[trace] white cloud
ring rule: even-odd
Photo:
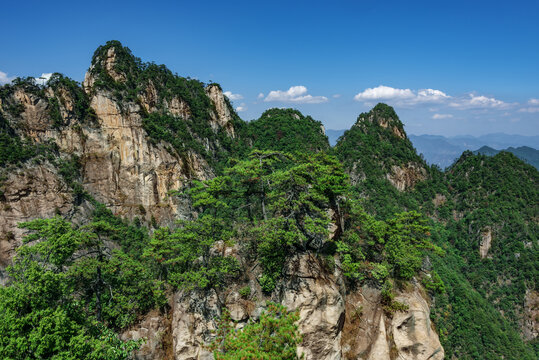
[[[459,109],[464,109],[481,108],[486,109],[490,108],[499,109],[504,109],[513,105],[505,102],[491,97],[487,97],[482,95],[478,96],[474,94],[469,94],[468,97],[457,99],[449,104],[449,106]]]
[[[535,113],[539,112],[539,107],[528,107],[526,108],[522,108],[518,110],[520,112]]]
[[[324,96],[313,96],[307,93],[308,91],[305,86],[291,86],[287,91],[277,90],[271,91],[264,100],[266,102],[276,101],[281,102],[304,103],[316,104],[317,103],[323,103],[328,101],[328,98]]]
[[[243,96],[240,94],[234,94],[230,91],[225,91],[224,94],[226,96],[232,101],[239,100],[243,99]]]
[[[45,85],[52,75],[52,73],[42,73],[41,76],[35,78],[36,83],[41,85]]]
[[[433,89],[421,89],[417,90],[405,89],[400,89],[381,85],[377,87],[365,89],[364,91],[357,94],[354,98],[357,101],[370,101],[389,100],[393,101],[398,105],[413,105],[421,103],[440,103],[450,98],[451,97],[439,90]]]
[[[418,90],[394,88],[382,85],[374,88],[369,88],[357,94],[354,98],[357,101],[367,102],[378,101],[390,101],[393,105],[402,106],[412,106],[420,104],[435,104],[446,105],[459,110],[474,109],[482,109],[486,111],[490,109],[507,109],[513,107],[516,103],[507,103],[496,98],[473,94],[468,94],[464,96],[456,97],[451,96],[440,90],[432,89],[418,89]],[[539,104],[539,99],[532,99],[528,102],[532,105]]]
[[[8,74],[1,71],[0,72],[0,85],[2,85],[10,83],[15,77],[9,77],[6,75]]]
[[[259,93],[257,97],[259,99],[265,98],[263,97],[265,96],[264,93]]]
[[[439,114],[437,113],[433,115],[432,118],[433,119],[437,120],[438,119],[444,119],[453,118],[453,115],[451,114]]]
[[[531,105],[539,105],[539,99],[537,99],[533,98],[529,100],[528,103]]]
[[[406,99],[414,97],[414,93],[409,89],[399,89],[381,85],[375,88],[369,88],[355,95],[354,99],[357,101],[379,100],[402,99]]]
[[[236,107],[236,111],[238,112],[242,112],[247,110],[248,109],[245,103],[241,103],[240,106]]]
[[[450,96],[439,90],[431,89],[422,89],[417,92],[417,94],[416,98],[417,102],[442,102],[450,98]]]
[[[341,94],[335,94],[331,96],[334,98],[340,98],[341,96]]]

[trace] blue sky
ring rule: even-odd
[[[409,133],[453,135],[466,134],[478,135],[495,132],[528,135],[539,135],[539,1],[394,1],[284,1],[98,1],[89,2],[65,1],[11,1],[2,3],[2,39],[0,43],[0,82],[5,82],[16,76],[38,76],[43,73],[61,72],[81,82],[95,48],[110,39],[119,40],[143,60],[166,64],[173,72],[202,80],[219,82],[238,108],[240,116],[246,120],[257,118],[266,109],[272,107],[293,107],[322,121],[328,129],[349,128],[359,114],[380,101],[394,106]]]

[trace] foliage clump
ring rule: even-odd
[[[394,109],[382,103],[369,112],[361,114],[353,128],[346,132],[332,151],[318,121],[291,109],[271,109],[249,124],[241,121],[225,98],[236,134],[233,139],[223,128],[212,129],[208,123],[215,109],[202,82],[177,76],[162,65],[143,62],[115,40],[96,50],[90,71],[95,80],[90,91],[107,90],[126,111],[138,104],[143,126],[153,144],[164,143],[170,153],[186,158],[194,151],[208,160],[218,176],[205,181],[193,181],[175,194],[189,197],[194,217],[160,228],[152,215],[152,234],[138,221],[129,224],[92,199],[80,185],[80,160],[75,156],[65,156],[53,144],[36,144],[18,135],[17,121],[25,107],[11,99],[17,88],[47,101],[51,123],[57,129],[73,124],[72,119],[89,124],[96,120],[87,96],[77,83],[57,73],[48,82],[52,95],[30,77],[0,88],[0,167],[18,166],[27,161],[50,162],[74,192],[76,205],[87,199],[96,208],[89,222],[78,226],[60,218],[41,219],[21,224],[29,233],[8,271],[8,284],[0,289],[0,358],[128,358],[138,342],[122,342],[116,334],[152,308],[165,308],[167,291],[221,289],[241,278],[246,265],[257,265],[258,285],[238,290],[245,299],[261,289],[267,295],[277,290],[292,255],[314,251],[333,268],[338,266],[350,287],[366,284],[380,288],[384,310],[389,315],[408,308],[395,300],[395,287],[418,279],[434,299],[431,315],[447,355],[464,359],[480,358],[533,359],[538,354],[518,336],[525,291],[538,289],[537,223],[538,171],[504,151],[491,158],[466,152],[445,174],[435,167],[428,167],[412,146]],[[247,323],[243,330],[236,330],[225,311],[213,348],[217,359],[255,358],[294,359],[300,339],[297,333],[297,314],[271,303],[258,322]],[[399,191],[386,179],[393,167],[409,164],[424,168],[428,177],[409,191]],[[176,97],[187,104],[186,116],[173,116],[167,108]],[[487,258],[479,256],[480,239],[487,230],[493,236]],[[140,100],[153,88],[158,95],[146,110]],[[113,55],[112,69],[106,64]]]
[[[296,323],[299,318],[298,312],[287,312],[286,308],[280,304],[268,303],[266,311],[262,313],[258,321],[248,323],[240,330],[236,330],[226,309],[219,323],[216,337],[210,347],[213,351],[216,360],[234,360],[238,359],[253,360],[294,360],[302,357],[297,356],[296,350],[302,339]]]
[[[34,220],[20,225],[30,231],[22,246],[18,249],[12,265],[8,268],[9,282],[7,286],[0,288],[0,354],[2,358],[46,358],[129,359],[132,351],[138,347],[139,342],[121,341],[116,332],[134,322],[138,315],[156,306],[164,306],[164,295],[160,282],[155,280],[151,268],[129,256],[122,247],[114,249],[107,245],[107,241],[135,242],[137,237],[128,237],[133,233],[128,224],[115,221],[113,215],[104,215],[102,211],[88,225],[76,226],[58,217]]]
[[[247,127],[248,137],[253,141],[253,148],[261,150],[275,150],[290,153],[303,153],[323,151],[327,151],[329,147],[328,139],[324,132],[322,123],[302,114],[298,110],[273,108],[265,111],[258,119],[249,122]]]

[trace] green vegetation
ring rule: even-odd
[[[391,166],[413,161],[424,164],[407,141],[398,137],[387,127],[374,125],[369,119],[380,119],[399,128],[399,124],[385,105],[379,105],[369,113],[360,115],[357,125],[347,132],[335,148],[338,157],[353,175],[357,168],[366,176],[351,189],[362,199],[365,209],[380,221],[387,221],[393,218],[393,214],[405,210],[415,210],[430,217],[431,233],[435,244],[448,255],[441,256],[439,250],[428,255],[435,269],[422,278],[422,283],[435,298],[432,316],[448,358],[452,356],[464,359],[486,358],[529,359],[536,357],[531,347],[521,340],[519,325],[526,289],[537,290],[537,229],[538,172],[509,153],[501,153],[491,158],[466,152],[445,174],[435,167],[426,167],[427,179],[416,184],[415,188],[407,191],[398,191],[384,178]],[[480,237],[490,231],[492,235],[492,244],[487,258],[482,259],[479,254]],[[363,259],[355,247],[350,247],[357,265]],[[437,195],[445,199],[436,205],[433,200]],[[394,151],[383,152],[386,144],[390,144]],[[412,257],[408,264],[417,266]],[[382,138],[384,145],[375,144]]]
[[[131,223],[121,219],[95,200],[82,188],[79,157],[60,152],[54,143],[38,144],[20,136],[25,127],[20,120],[25,107],[12,96],[19,88],[47,104],[52,128],[95,126],[96,117],[80,84],[57,73],[48,81],[52,94],[29,77],[0,88],[0,164],[2,175],[21,165],[46,163],[55,167],[74,195],[75,206],[84,203],[94,209],[90,218],[77,225],[61,218],[39,219],[21,224],[28,234],[7,272],[7,285],[0,288],[0,357],[7,359],[127,359],[140,343],[120,340],[118,334],[151,309],[167,310],[167,293],[197,291],[222,290],[235,283],[244,302],[259,295],[260,287],[266,295],[277,293],[290,257],[310,251],[330,267],[339,265],[349,290],[367,284],[380,288],[386,315],[406,310],[406,305],[395,300],[396,289],[420,281],[433,300],[431,315],[448,359],[537,359],[537,342],[529,344],[522,340],[519,329],[527,291],[538,290],[538,253],[539,172],[505,151],[491,157],[467,152],[445,172],[427,165],[411,145],[393,108],[381,103],[360,116],[332,150],[319,122],[292,109],[269,109],[257,120],[245,124],[225,97],[235,136],[209,124],[216,107],[207,95],[208,86],[197,80],[180,77],[161,65],[143,62],[114,40],[96,50],[90,71],[94,78],[93,91],[107,90],[125,112],[137,107],[150,141],[185,160],[197,152],[208,162],[217,176],[205,181],[192,180],[170,195],[186,198],[193,210],[192,217],[161,228],[153,216],[151,232],[137,218]],[[299,316],[275,304],[268,304],[267,312],[238,331],[225,310],[211,348],[217,359],[295,359],[300,339],[296,322]],[[398,191],[387,178],[397,168],[413,167],[420,175],[412,188]],[[169,110],[173,101],[185,103],[185,115],[176,117]],[[246,269],[256,269],[258,285],[247,284]],[[113,68],[107,68],[105,60],[114,56]]]
[[[7,286],[0,289],[0,356],[5,359],[38,359],[47,358],[70,359],[76,358],[95,359],[127,359],[139,343],[121,341],[114,332],[132,323],[137,315],[157,306],[164,306],[164,295],[161,284],[152,277],[151,268],[137,261],[121,248],[113,249],[105,245],[106,241],[116,240],[120,243],[132,243],[138,239],[133,235],[137,230],[113,217],[109,212],[98,207],[93,221],[86,225],[77,227],[58,217],[50,219],[39,219],[20,225],[32,232],[25,239],[8,271],[10,281]]]
[[[97,120],[95,112],[90,106],[88,97],[81,87],[79,83],[59,73],[54,73],[47,82],[47,86],[54,90],[55,96],[48,99],[50,107],[49,109],[54,127],[59,127],[65,125],[59,109],[60,102],[64,109],[71,109],[67,113],[68,117],[68,121],[77,121],[81,124],[94,124]]]
[[[291,360],[298,359],[296,352],[297,347],[301,342],[301,337],[298,331],[298,327],[295,323],[299,318],[298,313],[288,313],[282,305],[272,303],[268,303],[268,307],[266,311],[262,313],[258,322],[251,322],[246,325],[240,330],[235,330],[229,315],[226,310],[218,326],[218,330],[216,338],[210,347],[214,352],[215,360],[234,360],[238,359],[253,360]]]
[[[538,242],[539,226],[536,221],[539,210],[539,174],[535,168],[524,163],[510,153],[502,152],[493,157],[474,155],[467,151],[449,170],[447,175],[454,201],[453,211],[461,215],[456,219],[448,218],[446,229],[452,234],[449,240],[466,262],[460,269],[474,288],[498,309],[503,311],[505,318],[518,326],[526,289],[537,290],[539,275],[539,261]],[[483,237],[490,235],[492,239],[486,258],[481,258],[479,248]]]
[[[2,110],[5,111],[4,116],[9,116],[16,118],[24,112],[24,105],[11,97],[17,90],[21,90],[48,104],[48,109],[49,115],[52,121],[52,127],[58,129],[67,124],[64,121],[60,108],[60,103],[66,112],[67,122],[76,120],[82,124],[96,122],[96,116],[93,110],[89,105],[88,97],[82,89],[79,83],[59,73],[54,73],[47,82],[47,86],[53,91],[53,95],[46,93],[44,85],[37,84],[34,78],[17,78],[12,83],[0,87],[0,99],[2,102]]]
[[[42,145],[33,144],[29,139],[21,139],[10,125],[0,111],[0,167],[5,167],[9,165],[18,165],[36,156],[46,154],[49,148],[46,144]]]
[[[342,258],[342,264],[344,275],[350,278],[362,280],[367,277],[382,284],[390,275],[394,278],[409,280],[417,274],[421,267],[425,250],[433,250],[439,254],[444,253],[441,249],[431,243],[428,238],[430,234],[426,221],[420,214],[414,211],[401,213],[386,221],[376,220],[356,205],[347,215],[349,218],[348,229],[337,243],[337,248]]]
[[[143,117],[143,126],[151,140],[156,143],[163,141],[167,142],[173,147],[168,149],[174,156],[176,151],[181,157],[186,158],[188,151],[195,151],[202,155],[214,168],[221,169],[231,153],[244,153],[246,146],[241,137],[232,138],[227,134],[225,129],[221,128],[214,130],[209,125],[211,113],[216,111],[215,107],[206,93],[206,85],[200,81],[194,79],[181,77],[173,73],[163,65],[157,65],[153,63],[145,63],[133,55],[127,47],[123,47],[119,41],[110,41],[95,51],[92,61],[91,74],[96,78],[93,87],[93,92],[101,89],[111,91],[118,104],[139,103]],[[166,110],[174,100],[185,102],[189,109],[187,118],[172,115]],[[245,124],[237,115],[229,102],[225,98],[231,117],[232,125],[238,133],[242,133]],[[149,114],[141,103],[141,97],[145,97],[148,92],[155,92],[159,97],[148,99],[153,109]],[[109,51],[115,56],[112,69],[107,70],[105,62],[109,57]],[[216,86],[220,89],[219,85],[214,83],[209,86]],[[211,149],[205,149],[209,142]],[[111,72],[115,75],[113,79]]]
[[[493,156],[497,154],[502,151],[509,152],[513,154],[525,162],[533,166],[539,170],[539,150],[537,150],[527,146],[522,146],[517,148],[511,147],[501,150],[497,150],[487,146],[484,146],[474,152],[474,154],[481,154],[489,156]]]
[[[325,209],[336,203],[338,197],[346,188],[346,178],[336,159],[322,153],[296,158],[291,155],[275,151],[258,151],[254,150],[247,160],[237,162],[234,166],[225,170],[224,175],[205,182],[196,184],[189,191],[193,199],[193,206],[201,212],[223,219],[226,224],[247,228],[241,235],[244,249],[248,258],[259,259],[264,272],[259,280],[264,291],[271,292],[282,274],[284,264],[288,256],[298,251],[320,248],[328,233],[329,219]]]
[[[352,169],[356,161],[361,163],[355,166],[364,176],[366,180],[385,178],[393,165],[399,166],[411,162],[415,162],[421,165],[425,164],[421,157],[417,155],[409,139],[400,137],[405,135],[403,126],[392,107],[379,103],[370,112],[360,114],[355,124],[351,129],[346,131],[334,149],[345,167]]]
[[[250,139],[252,139],[254,148],[262,150],[276,150],[291,153],[295,153],[299,152],[303,153],[323,151],[329,149],[329,142],[322,130],[322,123],[313,119],[309,116],[302,115],[298,110],[273,108],[265,111],[258,120],[249,121],[247,133]]]
[[[288,258],[295,253],[308,250],[332,256],[340,256],[345,275],[353,282],[375,279],[380,285],[392,278],[410,280],[420,269],[425,250],[441,251],[428,240],[429,228],[418,212],[401,213],[386,222],[376,220],[367,214],[356,201],[343,196],[349,192],[346,177],[338,161],[333,157],[323,153],[296,157],[276,151],[255,151],[250,154],[248,160],[240,161],[224,171],[225,175],[197,184],[188,191],[193,199],[193,205],[202,214],[202,218],[223,219],[223,223],[210,227],[220,232],[196,237],[225,241],[232,238],[232,234],[237,233],[236,238],[248,258],[259,261],[263,271],[259,281],[263,290],[268,293],[272,292],[282,275],[284,266]],[[327,242],[329,219],[326,211],[330,208],[342,211],[338,214],[343,218],[344,231],[337,243]],[[168,255],[164,259],[156,258],[163,264],[172,263]],[[194,254],[193,258],[205,258],[202,252]],[[176,252],[183,255],[193,252],[184,250]],[[231,228],[226,232],[222,230],[226,223]],[[173,244],[179,246],[183,241],[174,240]],[[168,247],[161,252],[171,254]],[[191,264],[193,259],[187,259],[185,264]],[[207,283],[196,277],[199,284]],[[220,282],[215,279],[212,283],[216,286]],[[243,229],[241,234],[235,228]]]
[[[236,258],[210,254],[211,246],[217,241],[228,241],[232,235],[229,228],[223,219],[219,219],[206,215],[192,221],[181,221],[178,228],[172,233],[167,227],[156,230],[144,254],[159,264],[159,276],[170,283],[173,287],[190,289],[195,288],[204,289],[210,287],[217,288],[224,285],[225,281],[237,277],[239,270],[239,265]]]
[[[514,325],[502,317],[498,311],[487,299],[470,284],[463,269],[467,268],[466,260],[459,256],[456,250],[450,247],[447,237],[452,236],[450,231],[439,229],[433,232],[436,241],[443,244],[447,248],[446,255],[442,258],[435,255],[431,256],[432,262],[444,283],[445,292],[435,294],[435,305],[431,309],[431,318],[435,324],[446,354],[446,358],[454,357],[460,359],[498,359],[502,357],[506,359],[536,359],[536,355],[531,347],[524,343]]]
[[[417,210],[429,215],[433,212],[432,200],[436,194],[447,194],[444,176],[440,169],[435,166],[429,167],[421,157],[417,154],[410,141],[405,134],[403,126],[392,107],[385,104],[379,103],[370,112],[360,114],[355,125],[341,137],[334,150],[336,155],[352,178],[355,196],[364,199],[364,207],[368,211],[381,219],[386,219],[403,210]],[[424,171],[425,179],[417,183],[414,188],[404,192],[398,190],[387,180],[387,175],[393,173],[393,167],[406,167],[410,164],[420,172]]]

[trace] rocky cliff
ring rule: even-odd
[[[224,308],[228,310],[240,329],[247,322],[257,320],[269,300],[283,304],[291,311],[298,311],[300,317],[298,324],[303,340],[297,350],[298,355],[302,355],[307,359],[374,359],[378,360],[403,359],[444,359],[444,352],[429,316],[428,296],[420,286],[414,285],[399,291],[397,299],[409,307],[405,311],[389,314],[383,310],[380,289],[368,285],[352,290],[346,288],[344,279],[337,266],[332,272],[315,253],[302,253],[292,258],[287,264],[284,278],[271,295],[264,295],[256,279],[256,270],[246,276],[244,282],[233,284],[223,291],[210,290],[206,291],[178,292],[172,297],[170,313],[158,316],[154,314],[149,315],[122,335],[124,339],[137,339],[148,337],[146,344],[137,354],[137,359],[152,359],[158,354],[172,353],[170,358],[181,360],[214,359],[207,347],[213,338],[217,322]],[[248,296],[240,296],[239,289],[246,285],[252,290]]]
[[[103,204],[118,217],[153,225],[173,225],[175,220],[193,217],[192,205],[171,193],[193,179],[212,179],[218,172],[221,161],[241,145],[241,123],[218,84],[205,85],[195,80],[178,77],[162,66],[142,63],[117,42],[110,42],[96,51],[82,86],[58,73],[44,86],[37,86],[31,80],[20,81],[2,88],[0,99],[0,117],[10,136],[20,139],[21,161],[9,163],[2,167],[0,177],[0,269],[9,265],[16,249],[21,243],[24,233],[17,225],[24,221],[61,215],[76,224],[85,224],[97,202]],[[263,292],[260,282],[261,266],[242,257],[237,247],[218,241],[211,251],[235,257],[242,266],[243,275],[224,288],[216,289],[169,291],[168,306],[141,315],[138,321],[120,334],[123,339],[146,339],[136,355],[137,359],[214,359],[207,345],[214,339],[217,321],[226,308],[238,329],[258,319],[270,300],[299,313],[298,327],[303,339],[297,351],[308,359],[443,359],[444,352],[429,316],[429,297],[417,282],[398,290],[397,300],[405,307],[397,312],[388,312],[382,304],[380,287],[373,284],[355,288],[347,285],[338,261],[331,266],[319,253],[304,249],[287,260],[277,285],[271,294]],[[287,117],[291,127],[308,124],[310,131],[300,145],[301,149],[308,145],[312,152],[329,148],[320,123],[295,111],[273,109],[271,115]],[[384,169],[389,180],[401,191],[411,188],[426,176],[419,163],[411,161],[401,168],[396,165]],[[376,125],[400,140],[407,140],[403,127],[381,119]],[[332,237],[340,230],[334,210],[329,209],[333,223],[329,226]],[[240,290],[249,288],[247,295]],[[271,147],[262,139],[261,144]]]
[[[182,91],[164,90],[160,79],[132,79],[137,68],[133,63],[127,68],[119,61],[135,61],[128,51],[115,41],[97,50],[82,87],[58,74],[43,89],[31,84],[16,84],[7,87],[3,94],[0,110],[18,136],[54,148],[47,156],[59,160],[77,156],[78,173],[71,175],[91,197],[110,208],[116,215],[130,219],[138,218],[148,223],[171,224],[175,219],[190,216],[189,206],[169,194],[170,190],[180,189],[186,180],[195,178],[201,180],[214,177],[214,167],[209,164],[213,152],[226,151],[218,136],[233,139],[235,135],[233,111],[217,84],[209,84],[201,93],[190,96],[191,102],[203,103],[205,117],[195,119],[188,101],[181,97]],[[5,179],[1,184],[4,194],[0,200],[0,266],[5,267],[20,241],[22,233],[16,224],[36,218],[71,214],[77,211],[78,205],[74,200],[73,190],[58,172],[58,167],[47,163],[35,167],[35,161],[12,172],[3,169]],[[169,143],[148,133],[143,120],[153,113],[168,117],[186,128],[189,136],[201,151],[193,148],[178,149]],[[204,132],[198,133],[192,124],[196,120]],[[136,94],[128,98],[128,93]]]

